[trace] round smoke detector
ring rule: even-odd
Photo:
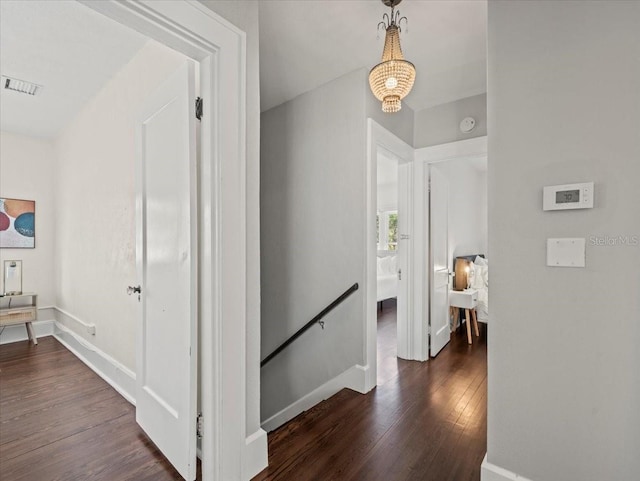
[[[459,127],[461,132],[464,133],[468,133],[472,131],[475,127],[476,122],[474,118],[470,117],[466,117],[460,122],[460,126]]]

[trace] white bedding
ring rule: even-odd
[[[393,255],[382,257],[377,257],[377,301],[379,302],[388,299],[397,297],[397,291],[398,281],[397,277],[396,256]]]
[[[478,304],[476,310],[478,321],[488,323],[489,317],[489,310],[488,289],[489,285],[488,264],[487,260],[480,257],[476,257],[475,262],[472,263],[471,270],[471,288],[478,290]]]

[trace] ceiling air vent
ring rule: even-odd
[[[2,85],[4,89],[10,90],[21,93],[27,94],[33,96],[37,94],[43,86],[37,84],[22,80],[2,76]]]

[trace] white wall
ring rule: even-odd
[[[266,356],[355,282],[362,284],[364,273],[366,138],[364,76],[360,70],[333,81],[262,114],[261,160],[262,308],[262,357]],[[325,331],[316,325],[262,369],[262,416],[264,420],[354,365],[363,363],[364,349],[363,329],[364,315],[363,292],[361,288],[325,318]]]
[[[247,342],[247,384],[246,389],[247,407],[247,435],[254,433],[260,428],[260,266],[260,102],[259,79],[259,47],[258,2],[251,0],[234,0],[222,1],[200,0],[203,4],[228,20],[246,33],[247,49],[247,137],[246,141],[247,155],[246,175],[247,183]]]
[[[565,2],[516,2],[490,1],[488,37],[489,147],[489,253],[491,261],[491,324],[489,348],[488,462],[535,481],[634,481],[640,472],[640,294],[640,245],[599,245],[591,244],[589,236],[640,236],[638,184],[640,177],[640,131],[637,120],[640,107],[640,2],[617,1]],[[542,212],[542,187],[578,181],[595,181],[595,207],[589,210]],[[546,239],[550,237],[582,237],[587,239],[586,268],[546,268]],[[482,479],[516,479],[491,477],[486,471]]]
[[[55,170],[55,151],[52,143],[48,141],[2,131],[0,135],[0,197],[36,200],[36,230],[35,249],[0,249],[0,269],[4,260],[22,259],[23,263],[23,291],[38,292],[38,304],[42,307],[55,305],[55,294],[53,285],[54,269],[54,249],[55,211],[53,203],[54,191],[53,179]]]
[[[415,112],[414,116],[415,120],[414,124],[413,143],[414,148],[420,148],[473,138],[487,135],[487,94],[481,94]],[[462,133],[459,128],[460,121],[467,117],[473,117],[476,121],[476,125],[473,131],[468,133]]]
[[[487,253],[487,230],[488,226],[487,213],[487,174],[476,160],[461,159],[434,164],[432,168],[438,169],[445,175],[449,182],[448,211],[448,223],[449,267],[453,270],[453,260],[456,256]]]
[[[56,140],[58,167],[51,179],[55,179],[56,228],[55,235],[55,288],[58,307],[87,323],[96,324],[96,336],[90,336],[75,322],[63,319],[65,325],[135,372],[135,325],[137,302],[134,296],[127,296],[126,287],[135,281],[135,223],[134,194],[135,118],[146,96],[186,60],[182,55],[150,40],[137,54],[81,111]]]

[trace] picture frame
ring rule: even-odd
[[[0,248],[35,248],[35,200],[31,200],[8,198],[0,197]]]

